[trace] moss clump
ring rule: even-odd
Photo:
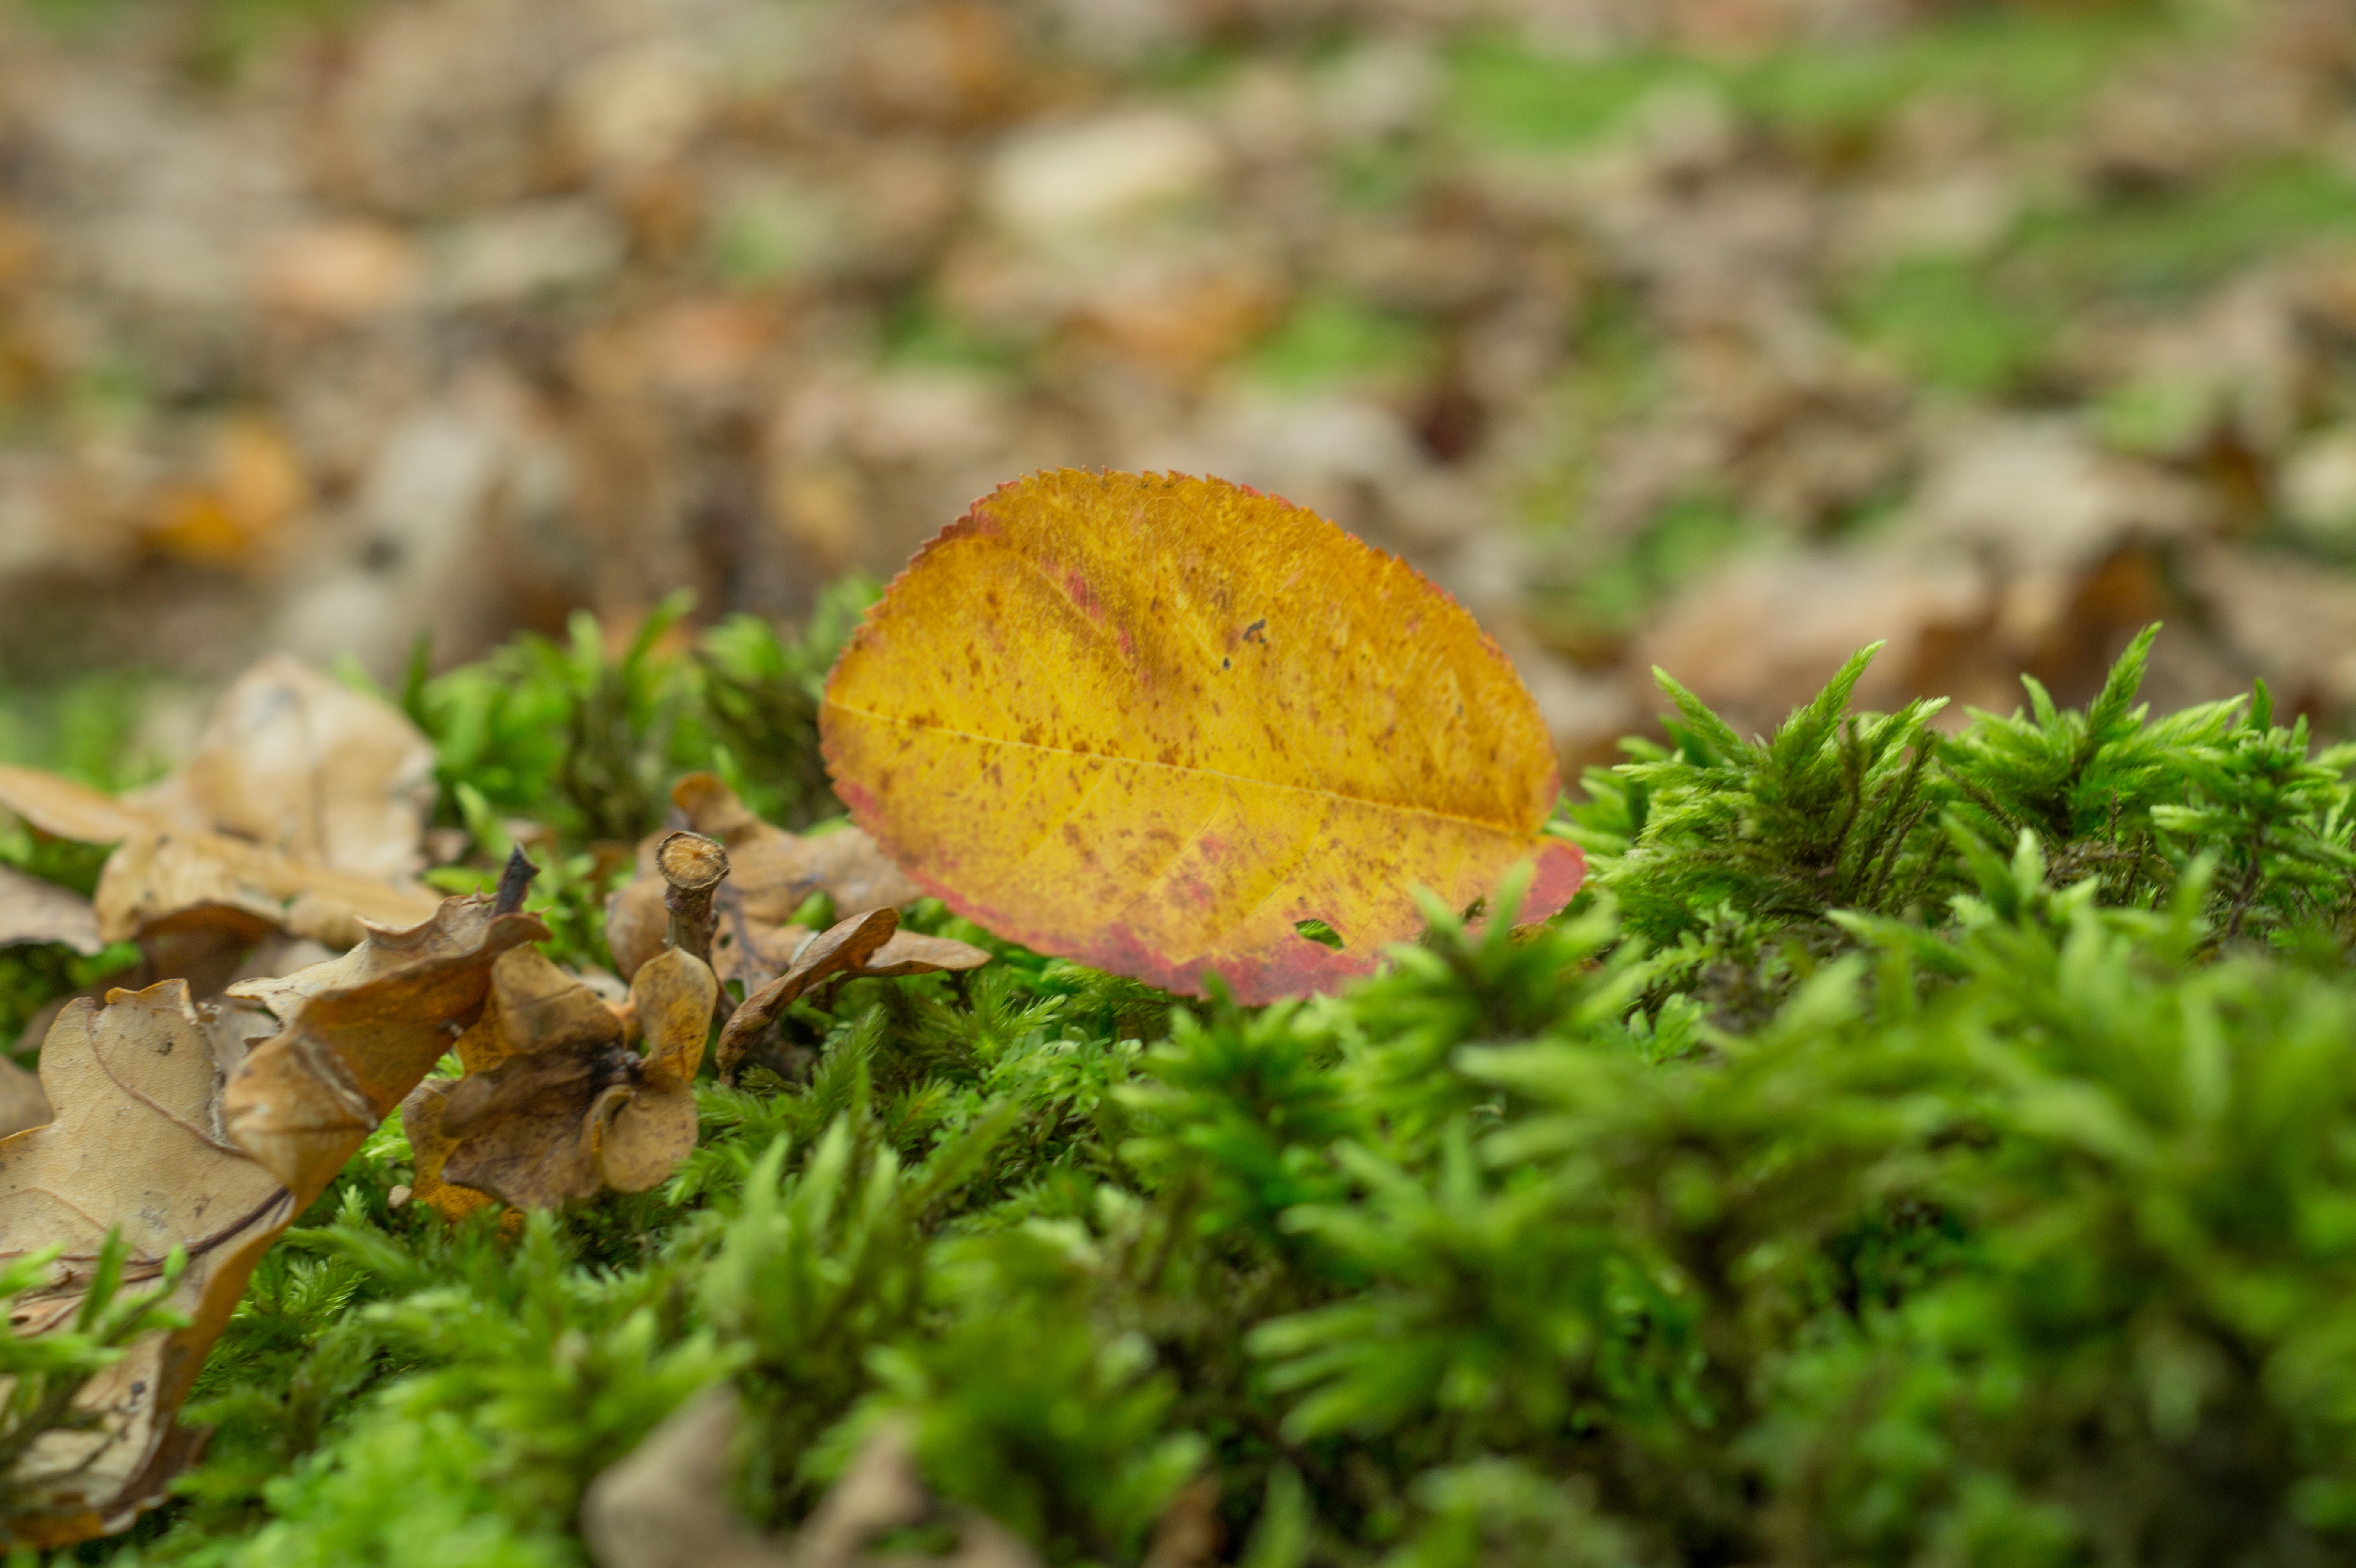
[[[702,1146],[667,1190],[530,1220],[518,1238],[388,1205],[409,1154],[389,1126],[263,1264],[191,1408],[220,1430],[177,1504],[88,1555],[153,1563],[578,1564],[582,1488],[695,1387],[733,1378],[755,1418],[737,1502],[765,1526],[790,1528],[879,1419],[905,1418],[932,1484],[997,1514],[1057,1563],[1136,1563],[1188,1483],[1213,1477],[1226,1562],[1313,1564],[2324,1563],[2356,1549],[2356,984],[2349,976],[2351,756],[2275,722],[2265,695],[2155,719],[2134,701],[2147,636],[2083,713],[2046,699],[1941,734],[1924,703],[1882,717],[1847,710],[1861,657],[1771,738],[1746,741],[1677,688],[1666,737],[1594,773],[1558,827],[1591,854],[1590,891],[1542,931],[1474,934],[1437,909],[1430,936],[1342,997],[1263,1008],[1183,1008],[1132,984],[1010,948],[975,975],[853,982],[787,1022],[816,1063],[806,1083],[704,1088]],[[452,786],[505,805],[585,770],[496,743],[465,712],[561,710],[585,685],[517,655],[425,688]],[[671,765],[701,721],[690,705],[610,734],[627,770]],[[691,683],[699,666],[648,648],[632,680]],[[988,944],[986,933],[923,907],[915,924]],[[592,954],[601,938],[587,898],[570,942]],[[581,854],[596,811],[559,817]]]

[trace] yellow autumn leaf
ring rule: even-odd
[[[1063,470],[1003,485],[930,543],[871,613],[830,677],[820,720],[836,791],[900,869],[956,910],[1011,939],[1192,995],[1215,973],[1238,999],[1253,1003],[1325,988],[1375,967],[1383,947],[1419,930],[1419,884],[1461,909],[1488,897],[1516,861],[1537,860],[1523,919],[1560,909],[1584,874],[1577,848],[1539,835],[1560,789],[1555,754],[1534,701],[1501,651],[1462,608],[1411,568],[1290,503],[1215,479]]]

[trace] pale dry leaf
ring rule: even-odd
[[[226,834],[174,827],[162,817],[70,781],[23,768],[0,766],[0,805],[42,833],[79,841],[118,845],[102,872],[93,902],[101,937],[109,942],[138,938],[167,922],[199,912],[227,911],[244,920],[344,948],[360,940],[363,921],[404,926],[430,917],[436,901],[421,889],[385,882],[300,859]]]
[[[157,819],[87,786],[36,770],[0,764],[0,805],[33,827],[55,837],[91,843],[115,843],[157,829]]]
[[[503,953],[549,935],[537,915],[499,912],[489,897],[447,899],[431,919],[403,930],[371,929],[351,953],[281,979],[240,984],[230,996],[265,1008],[284,1026],[249,1054],[223,1094],[230,1135],[308,1203],[365,1139],[428,1073],[482,1007],[493,965]]]
[[[723,1383],[693,1397],[652,1430],[632,1452],[595,1478],[583,1500],[582,1530],[592,1556],[601,1568],[798,1568],[794,1553],[784,1543],[762,1539],[735,1520],[726,1502],[733,1446],[740,1418],[735,1392]]]
[[[643,1055],[628,1048],[625,1014],[534,950],[521,948],[502,957],[493,973],[491,1002],[483,1019],[458,1042],[469,1075],[461,1080],[426,1080],[403,1102],[403,1120],[417,1157],[416,1199],[455,1219],[491,1195],[516,1208],[552,1208],[606,1191],[640,1192],[661,1183],[693,1147],[698,1125],[692,1085],[708,1034],[718,987],[708,967],[691,955],[670,949],[639,968],[626,1007],[647,1042]]]
[[[434,800],[434,752],[426,737],[396,709],[284,655],[274,655],[248,668],[223,696],[194,756],[171,778],[125,801],[179,827],[209,830],[252,841],[299,859],[375,880],[406,879],[421,868],[423,835]]]
[[[887,1420],[863,1443],[847,1469],[793,1537],[764,1537],[735,1518],[727,1499],[742,1415],[739,1396],[724,1383],[693,1397],[653,1430],[629,1455],[599,1476],[583,1499],[582,1534],[598,1568],[911,1568],[919,1562],[943,1568],[1038,1568],[1038,1556],[1023,1542],[984,1513],[936,1500],[918,1474],[905,1425]],[[948,1556],[916,1559],[870,1550],[889,1531],[937,1521],[955,1524],[958,1543]]]
[[[359,943],[368,926],[407,926],[431,917],[437,901],[424,890],[385,883],[301,860],[222,835],[171,830],[135,837],[122,843],[102,869],[94,901],[102,933],[112,941],[135,938],[171,920],[196,911],[227,910],[252,917],[268,927],[344,949]]]
[[[109,1228],[118,1227],[129,1253],[123,1282],[135,1291],[159,1276],[175,1247],[188,1260],[169,1303],[190,1320],[187,1328],[146,1335],[81,1392],[76,1407],[96,1419],[87,1429],[54,1432],[37,1441],[8,1478],[12,1488],[34,1500],[0,1524],[14,1545],[55,1546],[114,1531],[162,1499],[164,1485],[192,1453],[195,1435],[176,1430],[172,1421],[211,1343],[232,1312],[253,1264],[299,1210],[301,1201],[226,1136],[220,1102],[222,1031],[195,1004],[186,982],[174,979],[139,992],[112,992],[103,1006],[80,998],[61,1013],[41,1050],[41,1081],[56,1119],[0,1142],[0,1258],[56,1245],[65,1249],[53,1282],[17,1299],[10,1325],[19,1336],[36,1336],[73,1321]]]
[[[0,1057],[0,1139],[50,1122],[54,1112],[37,1076],[5,1057]]]
[[[33,877],[10,866],[0,865],[0,947],[52,944],[65,945],[85,955],[95,955],[108,944],[100,933],[98,918],[91,901],[66,889]]]

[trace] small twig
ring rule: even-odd
[[[730,870],[725,850],[717,841],[688,831],[673,831],[659,843],[656,857],[657,866],[667,885],[665,903],[670,914],[669,939],[672,945],[709,964],[716,922],[714,893]]]
[[[530,884],[539,874],[540,869],[530,860],[519,847],[513,848],[500,876],[494,906],[495,913],[503,915],[520,912]]]

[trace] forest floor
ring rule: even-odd
[[[845,570],[886,575],[977,495],[1036,466],[1208,471],[1290,496],[1419,564],[1468,603],[1520,663],[1569,763],[1595,760],[1657,705],[1648,669],[1662,663],[1749,730],[1770,724],[1863,641],[1889,638],[1862,700],[1934,691],[2008,708],[2019,668],[2081,699],[2136,626],[2168,619],[2150,684],[2162,703],[2220,695],[2263,675],[2286,707],[2337,721],[2356,693],[2356,13],[2330,0],[1997,5],[1888,0],[1039,0],[1038,4],[587,0],[211,0],[175,6],[10,0],[0,26],[0,754],[54,753],[64,726],[130,725],[156,766],[187,745],[207,693],[269,645],[393,676],[423,630],[443,666],[584,606],[623,629],[681,587],[705,621],[734,609],[795,616]]]

